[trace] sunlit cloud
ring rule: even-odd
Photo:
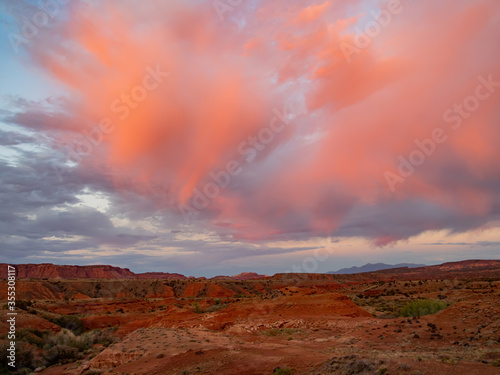
[[[224,259],[234,265],[242,259],[298,259],[327,246],[322,241],[330,235],[339,256],[421,251],[466,243],[477,249],[498,243],[499,191],[500,53],[498,49],[500,7],[496,1],[430,1],[370,2],[366,1],[270,2],[258,1],[217,9],[212,2],[174,1],[156,3],[75,1],[59,8],[49,21],[27,37],[26,25],[37,8],[30,2],[6,1],[4,20],[10,37],[0,48],[9,53],[9,61],[19,61],[34,80],[26,83],[37,91],[33,96],[6,85],[2,90],[4,107],[0,112],[0,155],[6,228],[1,232],[10,251],[26,251],[26,256],[38,256],[31,241],[38,239],[44,252],[54,244],[54,251],[71,257],[96,249],[107,259],[116,255],[113,249],[153,257],[164,256],[180,268],[193,261],[197,267]],[[17,186],[23,186],[24,204],[11,201]],[[40,89],[41,82],[50,82],[52,93],[44,97],[47,88]]]

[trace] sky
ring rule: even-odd
[[[466,259],[500,259],[500,49],[500,3],[495,0],[284,1],[240,0],[99,1],[91,0],[3,0],[0,9],[0,263],[110,264],[137,272],[162,271],[197,276],[233,275],[247,270],[271,275],[280,272],[325,272],[370,262],[435,264]]]

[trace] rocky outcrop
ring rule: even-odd
[[[221,275],[213,277],[212,280],[247,280],[262,279],[270,276],[266,275],[261,275],[254,272],[244,272],[237,275],[231,276],[227,276]]]
[[[136,274],[127,268],[123,268],[106,265],[74,266],[76,265],[56,265],[49,263],[44,263],[40,264],[27,264],[15,265],[17,279],[26,279],[30,278],[37,279],[187,279],[186,276],[176,273],[171,273],[153,272]],[[0,279],[7,279],[7,264],[0,264]]]
[[[152,272],[142,273],[134,273],[127,268],[123,268],[106,265],[91,265],[87,266],[65,265],[56,265],[49,263],[43,263],[41,264],[25,264],[15,265],[17,279],[26,279],[30,278],[37,279],[149,279],[172,280],[184,280],[189,279],[206,280],[205,277],[198,278],[190,277],[177,273]],[[246,280],[260,279],[268,276],[262,275],[252,272],[244,272],[234,276],[217,276],[212,279]],[[0,264],[0,279],[7,279],[7,264]]]
[[[408,278],[414,278],[418,276],[422,278],[453,277],[460,277],[473,274],[479,271],[486,277],[489,273],[491,276],[498,275],[500,268],[500,260],[466,260],[462,261],[445,263],[437,265],[413,268],[410,269],[406,267],[402,268],[392,269],[373,272],[372,274],[386,274],[401,275]]]
[[[135,278],[140,279],[187,279],[189,278],[181,274],[175,273],[152,272],[150,272],[137,274],[136,273]]]
[[[34,278],[39,279],[84,279],[88,278],[101,279],[133,279],[137,276],[127,268],[121,268],[108,265],[76,266],[60,265],[56,265],[49,263],[43,263],[41,264],[27,264],[15,265],[16,269],[16,275],[18,279]],[[7,278],[7,264],[0,264],[0,277],[4,279]]]
[[[246,280],[261,279],[269,276],[267,275],[260,275],[254,272],[244,272],[237,275],[231,277],[232,279],[239,280]]]

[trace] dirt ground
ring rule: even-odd
[[[52,317],[70,315],[79,318],[86,330],[100,329],[111,331],[118,340],[108,346],[96,345],[73,362],[37,369],[37,373],[46,375],[83,374],[271,374],[275,373],[290,374],[456,374],[479,375],[500,374],[500,287],[500,275],[484,277],[478,273],[461,278],[438,275],[433,280],[390,276],[385,280],[368,280],[365,273],[357,282],[355,278],[304,276],[233,282],[216,280],[206,281],[190,280],[181,285],[171,281],[144,292],[143,287],[158,281],[140,281],[140,292],[123,293],[123,285],[130,290],[134,281],[123,281],[120,291],[116,291],[116,281],[99,281],[102,298],[91,294],[88,280],[58,281],[57,288],[49,293],[42,288],[40,281],[26,280],[21,287],[32,300],[31,306],[19,314],[19,326],[46,331],[56,332],[62,328],[48,320]],[[429,299],[445,302],[449,307],[434,314],[410,318],[398,316],[401,307],[414,299]],[[1,321],[0,331],[7,331],[6,323]],[[73,298],[63,297],[72,292]]]

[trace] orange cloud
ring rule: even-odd
[[[99,150],[81,164],[87,167],[105,165],[118,189],[131,189],[146,196],[157,189],[170,193],[159,202],[175,210],[178,204],[192,204],[193,196],[212,179],[211,172],[224,170],[230,161],[238,162],[244,172],[234,177],[207,205],[206,217],[210,225],[242,238],[254,240],[289,233],[323,234],[343,231],[373,238],[380,246],[446,224],[444,219],[426,220],[425,212],[400,227],[399,210],[425,200],[429,212],[440,206],[449,216],[452,209],[476,219],[456,224],[457,229],[484,224],[480,219],[496,212],[498,185],[499,92],[495,91],[463,119],[463,125],[455,131],[442,115],[474,94],[480,75],[500,81],[500,54],[495,46],[500,34],[497,21],[500,7],[496,1],[466,2],[405,2],[402,9],[363,46],[356,45],[360,35],[375,16],[368,14],[353,17],[344,4],[327,2],[302,8],[295,0],[289,4],[261,3],[254,13],[244,14],[239,22],[221,22],[210,6],[173,2],[162,6],[100,5],[98,13],[83,6],[72,8],[71,21],[61,26],[57,35],[64,35],[65,44],[55,34],[29,50],[33,59],[58,81],[69,87],[72,119],[66,126],[75,133],[88,131],[105,118],[112,122],[113,130],[103,135]],[[279,108],[292,96],[302,97],[308,111],[294,118],[287,129],[274,135],[268,144],[254,145],[256,157],[249,161],[239,146],[256,136],[270,122],[275,108]],[[402,158],[407,160],[421,141],[431,137],[435,128],[441,128],[447,137],[392,194],[383,173],[397,170]],[[380,229],[372,218],[389,206],[399,207],[391,210],[394,227]],[[153,90],[147,88],[152,69],[163,72]],[[369,209],[373,217],[352,224],[355,215],[365,215]],[[341,46],[347,44],[357,51],[347,58]]]
[[[325,1],[325,2],[319,5],[312,5],[305,8],[301,11],[295,20],[295,24],[300,25],[311,22],[316,20],[323,15],[329,6],[330,5],[329,1]]]

